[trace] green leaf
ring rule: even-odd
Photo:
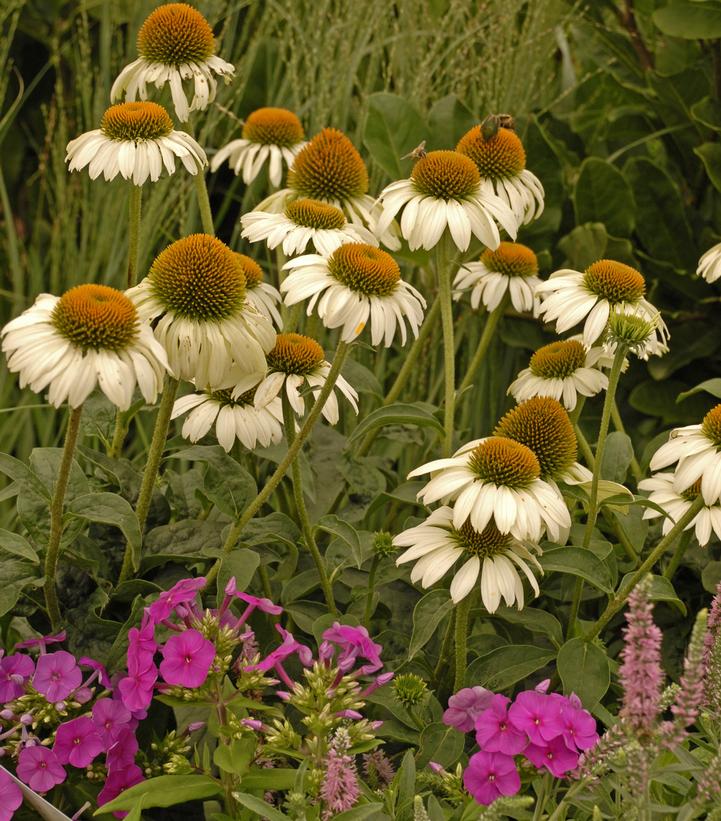
[[[707,127],[716,131],[721,131],[721,112],[716,101],[709,97],[705,97],[692,105],[690,110],[693,117]]]
[[[355,429],[350,437],[349,442],[353,443],[373,430],[390,425],[409,425],[415,427],[430,427],[442,434],[443,428],[440,422],[430,410],[428,405],[424,403],[395,403],[384,407],[379,408],[368,414]]]
[[[394,180],[407,177],[411,166],[410,158],[401,162],[402,157],[410,152],[428,136],[428,129],[417,109],[403,97],[383,92],[379,92],[368,96],[368,107],[364,126],[363,141],[375,162]]]
[[[67,512],[87,521],[113,525],[119,528],[125,537],[132,551],[133,566],[136,570],[139,566],[140,554],[141,534],[136,514],[127,500],[116,494],[108,492],[84,494],[73,499],[67,507]]]
[[[559,572],[574,575],[582,578],[609,595],[612,593],[610,573],[607,566],[595,555],[588,549],[577,547],[560,547],[544,551],[539,560],[545,572]]]
[[[235,577],[237,590],[246,591],[260,563],[260,555],[255,551],[244,548],[236,548],[223,557],[217,580],[217,589],[218,601],[222,600],[225,587],[231,577]]]
[[[699,146],[694,147],[693,151],[702,160],[707,174],[714,187],[721,192],[721,146],[717,143],[707,142]]]
[[[256,813],[258,818],[264,818],[270,821],[287,821],[288,817],[284,814],[262,799],[247,793],[234,792],[233,797],[241,804],[248,809]]]
[[[426,726],[421,732],[420,743],[416,763],[419,768],[425,767],[431,760],[447,767],[453,766],[462,753],[464,746],[464,735],[454,728],[440,722],[435,722]]]
[[[675,590],[671,581],[667,578],[663,576],[653,574],[649,574],[647,578],[648,589],[647,592],[649,600],[653,602],[665,602],[675,607],[681,614],[685,616],[687,612],[687,608],[684,602],[680,599]],[[622,579],[618,589],[623,589],[626,584],[630,581],[633,575],[632,573],[628,573]]]
[[[427,643],[433,636],[440,624],[453,609],[453,603],[446,590],[436,589],[425,594],[417,603],[414,608],[412,633],[408,650],[408,660],[412,659]]]
[[[618,237],[627,237],[632,233],[635,222],[635,206],[632,189],[623,175],[614,165],[598,157],[588,157],[581,165],[573,194],[573,201],[577,224],[590,223],[603,223],[608,233]]]
[[[36,588],[41,586],[45,578],[39,575],[40,571],[36,563],[17,558],[5,557],[0,559],[0,616],[4,615],[14,608],[23,590],[29,587]]]
[[[576,227],[568,234],[558,241],[558,247],[565,255],[566,259],[564,264],[576,270],[582,271],[595,261],[604,257],[608,238],[605,226],[601,223],[588,223]]]
[[[430,134],[429,143],[431,148],[447,149],[455,146],[462,136],[479,122],[473,114],[454,94],[448,94],[435,102],[428,114]]]
[[[241,738],[234,739],[228,744],[219,744],[216,748],[213,757],[213,761],[222,771],[243,777],[248,770],[256,749],[255,738],[247,735]]]
[[[330,534],[342,540],[349,548],[357,567],[360,568],[363,562],[363,555],[361,541],[358,532],[349,524],[334,514],[330,514],[321,518],[317,524],[316,529]]]
[[[295,782],[297,770],[288,768],[279,768],[269,769],[253,768],[243,775],[241,783],[244,788],[250,790],[287,790],[292,788]]]
[[[545,635],[555,644],[559,647],[563,642],[563,630],[560,622],[554,615],[538,608],[526,607],[520,610],[503,606],[492,615],[508,623],[519,625],[534,633],[541,633]]]
[[[553,651],[533,645],[519,645],[501,646],[485,654],[471,663],[466,672],[465,680],[486,687],[495,691],[505,690],[545,666],[552,661],[555,655]]]
[[[416,774],[416,763],[412,750],[407,750],[403,758],[401,765],[396,774],[392,782],[396,793],[396,807],[413,800],[415,792]]]
[[[703,3],[696,0],[674,0],[670,4],[653,12],[652,18],[655,25],[665,34],[683,39],[702,40],[709,40],[721,37],[721,4],[707,0]]]
[[[610,683],[610,667],[607,655],[600,647],[581,638],[573,638],[566,642],[559,651],[557,661],[557,668],[566,693],[575,692],[587,709],[591,708],[605,695]]]
[[[619,483],[624,482],[634,454],[631,439],[627,434],[619,431],[612,431],[607,437],[600,474],[604,479]]]
[[[680,402],[692,395],[702,392],[706,392],[717,398],[721,398],[721,378],[712,378],[703,382],[688,390],[678,394],[677,402]]]
[[[366,819],[377,821],[385,821],[389,817],[381,811],[384,809],[382,804],[378,802],[371,802],[373,803],[363,804],[348,810],[342,812],[333,816],[334,821],[363,821]]]
[[[222,788],[219,782],[205,775],[165,775],[149,779],[131,787],[96,811],[95,815],[110,812],[130,810],[141,801],[142,808],[168,807],[185,802],[213,797],[222,794]]]
[[[27,540],[23,536],[0,528],[0,553],[12,554],[27,560],[35,564],[39,564],[39,557],[37,553]]]

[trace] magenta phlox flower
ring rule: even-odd
[[[104,665],[97,661],[89,657],[82,657],[78,660],[78,664],[82,667],[88,667],[97,673],[97,679],[104,688],[111,688],[111,680]]]
[[[489,805],[502,796],[512,796],[518,792],[521,784],[520,777],[513,758],[502,754],[481,751],[471,757],[463,774],[463,782],[466,789],[480,805]]]
[[[380,688],[388,684],[395,676],[395,672],[391,671],[384,672],[378,676],[359,694],[361,698],[365,698]]]
[[[152,701],[154,686],[158,676],[157,668],[151,663],[149,667],[129,673],[129,675],[119,681],[117,687],[122,703],[134,714],[146,710]]]
[[[102,790],[99,793],[97,799],[98,806],[101,806],[111,801],[127,789],[143,781],[144,777],[143,773],[140,767],[134,764],[131,764],[124,768],[109,771]],[[124,811],[117,811],[112,814],[117,818],[124,818],[128,813]]]
[[[275,627],[283,639],[283,643],[257,664],[242,668],[247,671],[257,670],[265,673],[273,668],[286,685],[293,689],[294,685],[283,667],[283,661],[292,655],[297,654],[302,664],[307,667],[312,665],[313,657],[311,650],[306,646],[299,643],[290,632],[286,630],[280,625],[276,623]]]
[[[139,749],[139,745],[134,730],[129,727],[125,727],[120,730],[115,741],[112,746],[108,748],[106,758],[106,763],[108,771],[121,770],[128,768],[135,763],[135,759]]]
[[[350,671],[355,665],[359,657],[369,662],[358,669],[358,673],[362,675],[368,675],[381,669],[383,665],[380,655],[383,649],[381,645],[372,641],[366,628],[361,626],[355,627],[335,622],[331,627],[323,632],[322,639],[333,643],[341,650],[335,665],[345,672]]]
[[[474,729],[476,719],[490,706],[494,695],[491,691],[479,686],[464,688],[449,698],[448,707],[443,715],[443,721],[446,725],[451,726],[462,732],[467,733]]]
[[[45,636],[41,636],[25,640],[16,644],[14,649],[29,649],[40,648],[41,653],[44,653],[47,646],[52,644],[61,643],[65,641],[67,637],[66,631],[64,630],[57,634]]]
[[[53,750],[40,745],[26,746],[20,751],[16,770],[18,778],[28,785],[32,789],[39,793],[45,793],[64,781],[66,777],[66,773]]]
[[[196,688],[202,686],[206,680],[211,666],[216,654],[215,646],[198,631],[193,629],[189,629],[181,633],[170,637],[162,649],[163,660],[160,665],[160,672],[165,682],[169,684],[190,688]]]
[[[539,769],[545,768],[554,776],[560,778],[577,767],[579,757],[578,753],[569,749],[563,738],[559,736],[545,744],[541,745],[530,744],[524,751],[525,757]]]
[[[28,656],[20,654],[15,654],[0,658],[0,703],[11,701],[23,694],[25,682],[31,678],[35,670],[35,665],[32,659]]]
[[[169,618],[179,605],[194,601],[199,592],[204,588],[206,581],[204,577],[184,579],[175,584],[169,591],[161,592],[158,599],[149,606],[148,610],[150,617],[155,624],[159,623]]]
[[[563,740],[571,751],[584,751],[592,748],[599,740],[595,718],[587,711],[576,707],[569,703],[561,712],[561,721],[564,727]]]
[[[33,687],[49,701],[53,703],[63,700],[72,692],[79,687],[82,681],[82,674],[74,656],[68,652],[63,650],[41,655],[38,659],[32,682]]]
[[[526,733],[531,743],[541,746],[565,732],[561,717],[561,706],[558,700],[534,690],[528,690],[518,694],[508,713],[511,722],[518,731]]]
[[[138,670],[147,668],[152,662],[158,647],[155,637],[155,625],[148,608],[146,608],[139,628],[131,628],[128,632],[128,669]]]
[[[117,741],[120,734],[132,720],[131,714],[127,707],[119,700],[107,698],[97,700],[92,709],[92,720],[107,750]]]
[[[0,769],[0,821],[10,821],[15,811],[22,803],[23,798],[21,790],[8,774]]]
[[[240,619],[239,626],[245,622],[254,609],[258,609],[267,614],[274,615],[280,615],[284,609],[267,598],[258,597],[242,592],[235,592],[232,596],[246,603],[247,607]]]
[[[525,733],[518,730],[510,721],[508,713],[508,706],[511,700],[501,695],[494,695],[490,705],[475,721],[476,739],[481,751],[496,752],[511,756],[522,752],[528,744],[528,739]]]
[[[85,768],[102,752],[106,749],[96,725],[90,717],[82,716],[59,725],[57,730],[53,750],[60,764],[69,764],[78,768]]]

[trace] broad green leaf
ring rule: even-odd
[[[216,748],[213,757],[213,762],[223,771],[239,776],[244,776],[248,769],[255,753],[256,745],[254,737],[247,735],[238,739],[234,739],[228,744],[219,744]]]
[[[455,147],[460,138],[478,122],[471,111],[453,94],[449,94],[436,101],[428,114],[430,135],[429,140],[429,148],[438,149],[447,149]]]
[[[98,522],[116,526],[122,531],[132,551],[133,565],[136,570],[139,566],[140,554],[141,535],[137,517],[135,512],[127,500],[116,494],[108,492],[84,494],[73,499],[67,507],[68,513],[91,522]]]
[[[573,202],[577,224],[590,223],[603,223],[608,233],[618,237],[628,237],[633,230],[635,221],[635,206],[632,189],[623,175],[614,165],[598,157],[588,157],[581,165],[573,194]]]
[[[416,107],[402,97],[384,92],[369,95],[367,102],[367,112],[364,126],[363,141],[375,162],[394,180],[406,178],[411,167],[411,162],[408,158],[402,162],[401,157],[409,153],[424,139],[428,137],[428,129]]]
[[[567,695],[574,691],[587,709],[592,707],[605,695],[610,683],[610,667],[607,655],[600,647],[581,638],[573,638],[566,642],[559,651],[557,661],[557,668]]]
[[[49,501],[51,496],[47,488],[36,474],[23,462],[5,453],[0,453],[0,473],[2,473],[21,485],[29,486],[30,487]]]
[[[699,146],[694,147],[693,151],[702,160],[707,174],[714,187],[721,192],[721,146],[717,143],[707,142]]]
[[[619,483],[624,482],[634,454],[631,439],[627,434],[619,431],[612,431],[607,437],[600,474],[604,479]]]
[[[539,560],[545,572],[559,572],[579,576],[607,594],[612,594],[610,573],[608,568],[594,553],[587,549],[578,547],[560,547],[544,551]]]
[[[440,624],[453,609],[453,603],[446,590],[436,589],[425,594],[414,607],[413,616],[413,628],[408,650],[408,659],[411,660],[427,643],[433,636]]]
[[[705,97],[692,105],[690,110],[693,117],[707,127],[717,131],[721,131],[721,112],[716,101],[709,97]]]
[[[587,223],[576,227],[568,234],[558,241],[558,247],[566,257],[565,264],[576,270],[582,271],[594,262],[604,257],[607,244],[607,233],[604,225],[600,223]]]
[[[721,4],[710,0],[703,2],[696,0],[673,0],[670,4],[653,12],[652,18],[655,25],[665,34],[683,39],[702,40],[711,40],[721,37]]]
[[[471,663],[466,671],[465,684],[469,686],[481,685],[495,691],[501,691],[524,679],[551,662],[556,655],[553,651],[533,645],[507,645],[497,648],[485,654]]]
[[[647,583],[648,587],[647,591],[648,597],[652,602],[665,602],[675,607],[681,614],[685,616],[687,612],[687,608],[684,602],[680,599],[675,590],[672,581],[664,576],[652,574],[648,574]],[[622,579],[618,589],[623,589],[626,584],[631,580],[633,573],[628,573]]]
[[[428,725],[422,730],[416,764],[420,768],[425,767],[431,760],[444,766],[449,767],[456,762],[463,751],[464,743],[463,734],[441,722],[435,722]]]
[[[143,808],[168,807],[185,802],[213,797],[222,794],[222,787],[219,782],[205,775],[165,775],[149,779],[131,787],[96,811],[95,815],[110,812],[129,810],[141,800]]]
[[[415,427],[430,427],[442,434],[443,428],[440,422],[425,403],[395,403],[385,407],[379,408],[369,414],[362,421],[354,430],[349,441],[353,443],[373,430],[390,425],[407,425]]]
[[[719,350],[721,342],[717,326],[712,322],[694,321],[677,324],[674,328],[672,349],[662,357],[653,357],[648,364],[649,374],[657,381],[666,380],[673,374],[691,362],[698,360],[705,361]]]
[[[334,821],[388,821],[388,816],[382,812],[383,808],[382,804],[378,802],[363,804],[348,810],[344,811],[333,816]]]
[[[357,567],[360,568],[363,562],[363,557],[361,541],[358,532],[351,525],[334,514],[330,514],[321,518],[317,524],[316,529],[330,534],[342,540],[349,548]]]
[[[13,609],[24,589],[41,587],[45,579],[40,574],[41,572],[36,563],[13,557],[7,556],[0,559],[0,617]]]
[[[242,592],[247,589],[260,563],[260,555],[255,551],[244,548],[236,548],[223,557],[217,580],[218,601],[222,600],[224,588],[231,577],[235,577],[237,589]]]
[[[63,448],[37,447],[30,454],[29,463],[30,467],[47,489],[51,496],[54,494],[64,452]],[[65,497],[66,503],[75,497],[89,492],[90,488],[88,480],[77,461],[73,458],[71,465]]]
[[[677,402],[681,402],[688,397],[701,392],[706,392],[717,398],[721,398],[721,378],[713,378],[702,382],[688,390],[678,394]]]
[[[288,816],[278,810],[262,799],[247,793],[241,792],[234,792],[233,797],[243,806],[257,814],[257,818],[264,818],[270,821],[287,821]]]
[[[18,556],[38,565],[39,557],[37,553],[27,540],[23,536],[0,528],[0,555],[3,553]]]
[[[555,616],[539,608],[525,607],[520,611],[515,608],[502,606],[493,614],[493,618],[498,618],[506,622],[519,625],[535,633],[541,633],[547,636],[555,645],[560,646],[563,641],[563,630],[560,622]]]
[[[393,784],[396,794],[396,807],[413,800],[415,792],[416,774],[416,761],[412,751],[409,750],[404,754],[402,762],[393,780]]]

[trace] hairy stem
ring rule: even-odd
[[[446,238],[442,237],[436,247],[436,271],[439,287],[438,298],[440,302],[443,336],[444,374],[444,422],[443,455],[448,457],[452,453],[453,445],[455,401],[455,354],[451,278],[451,272],[446,249]]]
[[[374,555],[371,564],[367,586],[367,592],[364,611],[364,617],[363,622],[366,628],[370,631],[370,623],[372,612],[373,595],[375,590],[375,580],[378,566],[380,562],[380,558],[378,555]]]
[[[198,169],[198,171],[194,176],[194,183],[203,231],[207,234],[214,235],[214,227],[208,192],[203,169]]]
[[[131,188],[129,196],[129,223],[128,234],[129,238],[128,251],[127,278],[127,287],[131,289],[137,282],[138,273],[139,243],[141,216],[142,187],[131,183]]]
[[[459,388],[459,394],[472,385],[478,370],[485,356],[492,341],[499,321],[503,315],[509,300],[509,296],[507,292],[497,307],[492,311],[487,314],[486,320],[478,345]]]
[[[454,692],[458,692],[465,685],[465,679],[467,663],[467,645],[469,621],[469,617],[471,602],[471,595],[469,594],[456,605],[455,634],[455,652],[454,667],[455,671]]]

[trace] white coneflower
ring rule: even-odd
[[[214,425],[217,442],[229,453],[237,438],[247,449],[252,450],[258,446],[265,447],[279,442],[282,438],[282,404],[279,397],[260,407],[254,405],[255,388],[236,396],[229,388],[221,391],[195,393],[182,397],[175,402],[170,419],[189,413],[182,426],[182,436],[195,443],[206,435]]]
[[[241,216],[242,236],[251,242],[264,241],[271,250],[281,245],[284,254],[289,257],[303,253],[310,242],[315,252],[327,257],[342,244],[352,242],[364,242],[377,245],[378,241],[370,231],[360,225],[349,223],[341,210],[333,205],[312,199],[289,200],[281,214],[257,209]]]
[[[717,281],[721,276],[721,243],[715,245],[703,254],[699,261],[697,271],[697,275],[703,278],[710,283]]]
[[[461,267],[454,280],[455,298],[459,298],[461,291],[471,290],[470,299],[472,308],[477,309],[482,301],[485,308],[490,312],[497,308],[508,291],[514,309],[519,312],[531,312],[537,307],[534,298],[536,288],[542,282],[538,276],[538,263],[535,253],[528,247],[519,243],[501,242],[496,250],[487,249],[482,253],[478,262],[470,262]]]
[[[488,248],[498,248],[500,237],[497,222],[515,239],[517,228],[517,220],[509,206],[493,193],[483,191],[478,170],[471,159],[454,151],[431,151],[415,163],[409,179],[393,182],[382,191],[379,197],[381,211],[376,230],[382,232],[388,229],[401,208],[400,230],[412,251],[421,248],[430,250],[438,243],[447,227],[456,246],[462,251],[467,250],[473,234]]]
[[[669,333],[658,311],[652,312],[647,306],[620,304],[612,306],[609,317],[604,347],[610,354],[615,353],[616,347],[620,342],[631,352],[646,361],[652,355],[661,356],[667,353],[669,349],[668,345]]]
[[[471,158],[478,168],[482,181],[483,190],[500,196],[509,206],[515,215],[519,223],[526,224],[537,218],[542,214],[544,206],[544,190],[542,184],[534,174],[526,169],[526,154],[520,139],[513,130],[506,128],[499,128],[496,134],[486,139],[483,133],[483,127],[478,125],[468,131],[461,139],[456,147],[457,151]]]
[[[449,506],[443,506],[435,511],[421,524],[406,530],[394,537],[393,545],[409,548],[395,560],[397,565],[415,560],[410,579],[426,588],[440,580],[453,565],[461,559],[465,560],[452,579],[450,590],[452,600],[457,603],[467,596],[475,586],[480,575],[480,590],[483,603],[489,613],[495,613],[503,597],[507,606],[517,605],[520,610],[524,605],[524,591],[519,569],[529,581],[536,597],[541,592],[531,567],[543,572],[534,554],[540,552],[538,545],[531,541],[517,539],[510,534],[502,534],[495,525],[489,524],[479,533],[468,521],[458,528],[454,524],[454,512]]]
[[[237,258],[241,265],[246,281],[246,298],[249,303],[270,320],[280,329],[282,320],[277,307],[282,300],[280,293],[275,287],[264,281],[264,273],[259,264],[249,256],[238,253]]]
[[[365,243],[348,243],[340,246],[328,258],[311,254],[292,259],[283,267],[292,271],[281,285],[286,304],[293,305],[311,297],[307,310],[309,316],[315,307],[325,326],[329,328],[342,328],[341,334],[343,341],[348,342],[356,338],[370,320],[372,344],[390,346],[398,328],[403,345],[406,341],[406,321],[415,337],[422,322],[425,300],[415,288],[401,279],[399,266],[387,252]]]
[[[653,456],[650,462],[651,469],[657,471],[677,463],[674,473],[673,489],[680,493],[686,490],[700,480],[700,491],[706,505],[713,505],[721,499],[721,403],[706,414],[701,424],[687,426],[673,430],[669,441],[660,447]]]
[[[95,180],[101,173],[108,182],[119,174],[140,187],[149,177],[152,182],[159,180],[164,167],[168,174],[175,173],[175,159],[179,159],[190,174],[194,175],[207,164],[206,155],[198,143],[187,133],[174,130],[172,121],[163,106],[150,102],[129,102],[110,106],[103,115],[100,128],[85,133],[68,143],[66,159],[70,171],[78,171],[88,166],[90,178]]]
[[[658,311],[645,298],[645,280],[639,271],[625,264],[613,260],[603,259],[592,264],[583,272],[567,269],[556,271],[549,279],[538,286],[535,293],[541,297],[540,315],[547,322],[555,321],[557,333],[563,333],[579,323],[584,321],[583,342],[588,348],[601,337],[607,326],[612,307],[619,306],[634,307],[654,321],[658,321]],[[668,336],[666,325],[660,322],[659,333],[663,340]]]
[[[374,198],[368,195],[368,174],[361,156],[348,137],[338,129],[324,128],[299,151],[288,173],[287,187],[271,194],[253,210],[275,213],[284,213],[289,202],[299,199],[309,199],[327,203],[341,209],[352,224],[369,230],[393,251],[401,246],[392,228],[379,232],[376,227],[377,211]]]
[[[125,99],[132,102],[138,97],[142,100],[147,99],[149,83],[160,89],[168,82],[177,118],[182,122],[188,121],[190,111],[203,110],[215,99],[217,88],[216,75],[222,76],[227,84],[235,73],[234,66],[215,55],[215,41],[211,27],[201,13],[185,3],[170,3],[158,7],[148,16],[138,34],[137,45],[140,58],[124,67],[111,88],[111,100]],[[193,96],[190,105],[183,87],[183,81],[193,80]]]
[[[48,401],[57,408],[66,401],[74,408],[80,407],[96,386],[121,410],[127,410],[131,404],[136,383],[146,401],[152,404],[161,390],[168,364],[165,352],[154,337],[150,326],[141,321],[134,305],[125,294],[107,286],[89,284],[73,287],[60,297],[42,293],[32,306],[2,329],[2,349],[8,358],[8,370],[19,373],[21,389],[28,385],[34,392],[48,391]]]
[[[662,526],[662,534],[666,535],[680,518],[684,516],[700,493],[700,481],[698,480],[686,490],[678,492],[675,488],[675,474],[661,472],[639,482],[639,490],[649,491],[648,499],[663,509],[666,514]],[[721,505],[716,502],[702,508],[692,521],[687,524],[685,531],[694,528],[696,538],[702,548],[711,540],[713,534],[721,541]],[[645,508],[643,519],[653,519],[663,515],[660,511],[652,508]]]
[[[242,174],[243,183],[249,184],[255,179],[267,162],[269,166],[269,180],[274,187],[278,187],[282,181],[283,161],[290,168],[295,157],[305,144],[305,134],[299,119],[294,113],[282,108],[266,107],[255,110],[245,120],[242,131],[242,138],[234,140],[218,150],[211,162],[211,170],[215,172],[226,159],[236,175]]]
[[[550,397],[562,402],[565,408],[570,411],[576,407],[578,395],[591,397],[608,388],[608,377],[600,368],[607,358],[602,347],[586,348],[580,340],[570,339],[553,342],[540,348],[531,356],[528,368],[522,370],[507,391],[518,403],[536,396]]]
[[[146,278],[127,293],[134,301],[142,317],[154,321],[154,333],[165,349],[172,369],[178,378],[191,381],[202,390],[233,388],[243,391],[252,388],[266,372],[265,354],[274,346],[275,334],[271,322],[248,301],[245,276],[238,256],[219,240],[207,234],[195,234],[174,242],[156,257]]]
[[[429,473],[433,476],[417,495],[427,505],[439,500],[448,503],[453,502],[453,526],[459,528],[468,520],[476,531],[482,532],[492,520],[502,534],[509,533],[519,539],[540,540],[545,530],[554,542],[571,524],[569,512],[557,488],[540,478],[541,470],[538,458],[526,445],[503,436],[495,436],[467,443],[450,458],[436,460],[421,466],[410,473],[409,478]]]
[[[313,338],[294,333],[284,333],[277,336],[274,348],[267,354],[268,370],[267,375],[256,388],[254,400],[256,407],[262,407],[270,402],[274,402],[284,389],[292,408],[299,416],[305,414],[306,393],[311,394],[320,391],[325,384],[331,365],[324,357],[324,350]],[[358,412],[358,394],[342,375],[338,375],[336,382],[322,410],[323,417],[334,426],[339,420],[339,410],[335,390],[338,389],[349,401],[355,413]]]

